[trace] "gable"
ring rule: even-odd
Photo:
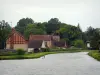
[[[52,39],[56,41],[60,41],[60,36],[53,36]]]
[[[5,43],[9,44],[13,44],[11,43],[16,44],[25,44],[26,42],[26,41],[22,35],[17,32],[15,32],[11,34],[7,40],[8,41]]]

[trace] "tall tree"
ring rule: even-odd
[[[77,28],[78,34],[79,32],[78,39],[82,39],[82,31],[79,23],[78,22]]]
[[[95,30],[94,28],[90,26],[90,28],[89,26],[86,32],[87,37],[87,41],[90,41],[92,38],[94,34]]]
[[[23,18],[18,21],[20,22],[17,22],[17,27],[16,25],[15,29],[22,34],[24,34],[24,31],[27,25],[30,24],[34,24],[34,21],[30,18]]]
[[[44,30],[45,32],[46,30],[46,28],[47,22],[42,22],[44,23],[39,22],[34,24],[38,27],[36,28],[40,28]]]
[[[7,24],[9,23],[4,21],[6,20],[2,20],[1,22],[0,20],[0,49],[4,49],[6,45],[6,40],[11,30],[11,28],[9,24]]]
[[[77,27],[71,25],[67,25],[63,27],[61,27],[58,31],[57,29],[58,34],[59,32],[62,39],[67,39],[69,42],[70,45],[74,40],[79,39],[80,32],[79,31]]]
[[[100,29],[98,30],[99,29],[94,29],[94,33],[90,41],[91,45],[92,48],[95,49],[99,49],[100,36]]]
[[[40,34],[38,35],[46,34],[46,33],[42,28],[38,28],[37,25],[33,24],[28,24],[26,27],[25,31],[24,32],[25,37],[28,39],[30,35],[31,34],[35,34],[33,35]]]
[[[58,18],[51,18],[48,22],[46,26],[46,30],[48,34],[50,34],[56,32],[56,29],[57,31],[60,27],[61,22],[60,22]]]

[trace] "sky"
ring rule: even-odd
[[[100,0],[0,0],[0,21],[3,20],[7,21],[12,27],[16,26],[18,21],[22,18],[26,18],[27,17],[31,18],[36,22],[43,22],[47,21],[46,22],[52,18],[59,18],[60,21],[65,23],[77,26],[78,24],[79,23],[82,30],[84,31],[88,28],[87,27],[91,26],[95,28],[100,28]],[[11,23],[12,21],[12,25]]]

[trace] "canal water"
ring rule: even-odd
[[[67,53],[53,54],[47,55],[44,57],[43,57],[36,59],[32,59],[16,60],[0,60],[0,75],[100,75],[100,62],[99,62],[96,60],[87,55],[87,52],[80,52],[78,53]]]

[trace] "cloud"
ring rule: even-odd
[[[26,17],[26,16],[23,12],[16,10],[15,12],[19,14],[24,17]]]
[[[100,0],[29,0],[31,1],[27,0],[0,0],[0,20],[5,20],[11,22],[11,20],[14,27],[21,18],[29,17],[36,21],[37,22],[42,22],[47,21],[51,18],[57,17],[62,22],[69,23],[67,24],[77,25],[79,22],[83,31],[84,31],[88,28],[87,27],[91,26],[95,28],[98,27],[99,29],[100,25],[100,21],[99,23],[100,17],[100,13],[99,15],[100,9],[99,11],[100,7]]]

